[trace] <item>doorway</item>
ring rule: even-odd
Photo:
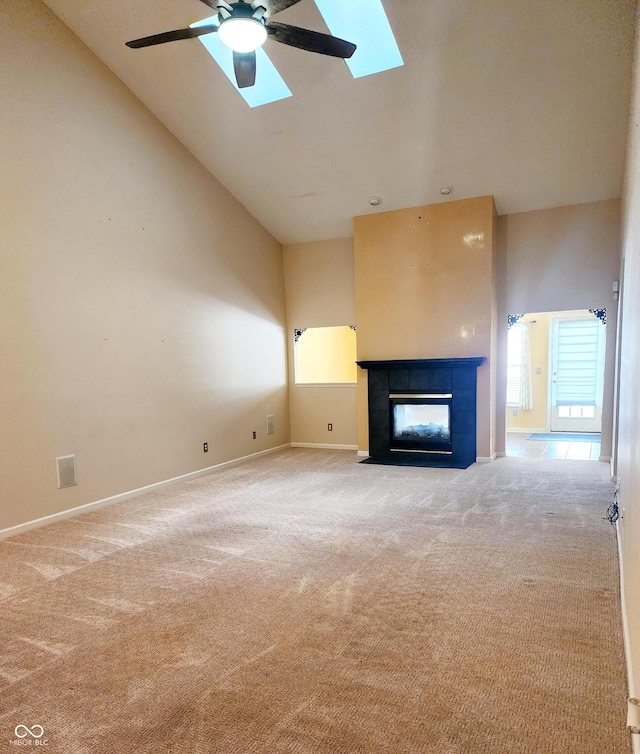
[[[520,454],[548,457],[574,457],[591,458],[599,456],[603,398],[606,330],[606,310],[572,310],[509,315],[507,358],[507,455]]]

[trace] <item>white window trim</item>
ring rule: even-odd
[[[353,388],[357,387],[357,382],[335,383],[324,382],[322,383],[299,383],[294,383],[295,387],[306,388],[332,388],[336,387],[341,388]]]

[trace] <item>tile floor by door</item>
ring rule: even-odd
[[[529,433],[522,433],[508,432],[506,443],[506,456],[513,456],[552,459],[588,460],[599,460],[601,446],[599,442],[574,442],[563,440],[560,435],[559,440],[528,440]]]

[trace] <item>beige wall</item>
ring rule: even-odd
[[[630,694],[637,696],[640,691],[640,570],[640,305],[639,301],[640,281],[640,135],[637,128],[640,118],[640,61],[636,53],[634,77],[634,90],[631,113],[624,196],[623,229],[624,276],[622,281],[621,306],[620,369],[618,454],[619,500],[621,513],[620,530],[624,584],[624,596],[629,637]]]
[[[289,440],[282,254],[280,245],[234,200],[39,0],[4,0],[0,5],[0,67],[3,85],[0,106],[0,140],[3,152],[0,191],[1,234],[0,317],[0,529],[285,443]],[[79,485],[58,491],[54,458],[72,453],[77,455]],[[275,415],[276,435],[266,437],[266,414]]]
[[[508,215],[499,218],[499,267],[502,271],[499,295],[500,307],[498,320],[501,357],[499,370],[497,442],[499,452],[504,450],[506,375],[506,319],[508,314],[599,308],[607,308],[607,336],[602,434],[602,457],[611,456],[615,359],[615,334],[617,321],[617,304],[612,297],[612,283],[619,278],[620,234],[620,201],[616,199],[586,204]]]
[[[293,330],[309,327],[323,327],[355,324],[353,239],[345,238],[319,242],[284,246],[284,259],[287,317],[287,340],[289,347],[291,441],[297,444],[356,446],[357,440],[356,417],[356,386],[294,386],[293,345]],[[328,431],[327,424],[333,424],[333,431]]]
[[[488,361],[478,369],[478,420],[477,455],[489,458],[493,452],[493,414],[495,409],[496,275],[496,252],[495,211],[492,196],[369,215],[354,218],[358,360],[365,360],[487,356]],[[359,378],[359,448],[366,451],[368,444],[366,378],[362,373]]]

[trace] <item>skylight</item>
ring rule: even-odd
[[[256,82],[254,86],[239,89],[236,82],[233,65],[233,51],[220,41],[217,33],[203,35],[198,38],[220,67],[232,85],[244,99],[251,108],[286,98],[291,96],[291,92],[268,57],[263,48],[257,48],[256,53]],[[216,15],[191,24],[191,28],[211,24],[219,24],[218,16]]]
[[[380,0],[314,0],[331,34],[356,44],[357,48],[353,56],[345,61],[354,78],[358,78],[402,66],[404,63]],[[291,92],[262,47],[256,49],[256,84],[241,89],[237,86],[233,65],[233,53],[219,38],[217,33],[202,35],[199,40],[218,64],[230,82],[251,108],[289,97]],[[190,25],[196,27],[211,24],[219,24],[218,14]]]
[[[401,66],[404,64],[386,15],[380,0],[314,0],[332,35],[345,39],[358,45],[356,51],[351,58],[345,61],[355,79]]]

